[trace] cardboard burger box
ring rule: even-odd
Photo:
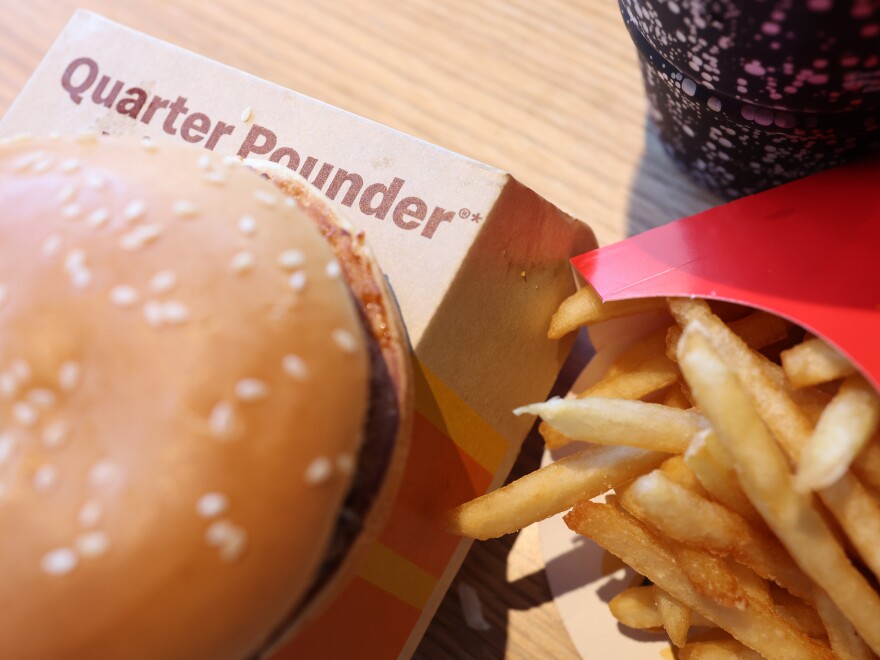
[[[590,283],[605,301],[647,297],[698,297],[739,303],[783,316],[825,340],[849,358],[876,387],[880,389],[880,271],[880,199],[875,193],[880,175],[880,158],[876,157],[819,174],[691,216],[573,258],[578,277]],[[560,614],[576,648],[586,657],[655,658],[670,652],[668,640],[621,634],[618,622],[609,611],[608,600],[636,580],[632,570],[622,575],[616,563],[611,570],[602,549],[578,536],[557,516],[540,523],[540,540],[549,583]],[[607,321],[591,328],[590,336],[599,352],[574,387],[579,392],[600,378],[616,355],[657,326],[657,315],[647,314]],[[560,451],[545,461],[565,455]]]
[[[446,532],[441,518],[447,509],[503,483],[532,422],[512,416],[514,406],[545,398],[567,353],[567,345],[546,339],[547,321],[561,300],[574,290],[568,258],[596,246],[592,233],[506,173],[426,143],[150,37],[88,12],[77,12],[56,41],[0,124],[0,135],[95,132],[188,142],[220,155],[267,158],[296,170],[338,204],[356,229],[363,231],[388,278],[408,329],[416,370],[416,414],[413,445],[402,485],[389,520],[356,579],[321,618],[277,651],[277,657],[407,657],[414,649],[470,545]],[[345,634],[339,634],[339,618],[345,621]]]

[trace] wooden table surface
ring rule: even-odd
[[[646,122],[646,105],[635,52],[613,0],[415,0],[256,1],[208,0],[0,0],[0,113],[6,109],[77,6],[85,8],[227,64],[508,171],[565,210],[591,224],[601,245],[717,203],[672,168]],[[514,536],[475,545],[416,653],[420,658],[491,658],[576,657],[549,592],[534,528]],[[475,588],[491,630],[477,631],[465,625],[458,595],[460,582]],[[514,474],[533,470],[540,458],[540,444],[535,436],[529,438]]]

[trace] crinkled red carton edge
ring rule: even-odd
[[[691,216],[622,241],[572,258],[574,267],[606,301],[655,296],[692,296],[736,302],[782,315],[829,342],[855,362],[876,387],[880,387],[880,159],[876,157],[816,175]]]

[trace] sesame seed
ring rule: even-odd
[[[53,550],[45,554],[41,559],[41,566],[43,571],[51,575],[62,575],[67,574],[74,570],[78,562],[76,554],[69,548],[61,547]]]
[[[221,164],[227,169],[232,169],[241,166],[244,160],[242,157],[236,155],[234,156],[224,156],[221,161]]]
[[[0,468],[9,461],[15,449],[17,443],[14,436],[11,432],[6,431],[0,434]]]
[[[263,400],[268,397],[270,392],[268,384],[259,379],[253,378],[245,378],[238,381],[235,385],[235,394],[238,399],[244,402],[251,402]]]
[[[88,473],[88,478],[89,482],[93,488],[100,488],[114,490],[120,486],[123,480],[123,476],[121,468],[115,463],[108,459],[100,459],[92,465]]]
[[[64,160],[60,165],[59,168],[62,172],[67,173],[71,173],[79,169],[81,165],[80,161],[74,158]]]
[[[336,463],[337,468],[344,474],[350,474],[353,472],[355,465],[355,460],[353,455],[349,453],[342,453],[337,456]]]
[[[56,485],[58,478],[58,471],[56,467],[50,464],[43,464],[35,472],[33,478],[33,485],[36,490],[40,492],[46,492],[51,489]]]
[[[68,202],[75,196],[77,192],[77,188],[75,184],[71,183],[66,183],[59,191],[58,196],[58,200],[62,203]]]
[[[294,269],[303,265],[305,261],[305,256],[302,251],[294,249],[289,249],[282,252],[278,255],[277,261],[280,266],[285,269]]]
[[[298,206],[297,200],[292,197],[286,195],[283,202],[284,206],[288,209],[292,209]]]
[[[110,213],[108,209],[102,207],[94,210],[88,215],[86,220],[90,227],[97,228],[102,226],[107,223],[110,218]]]
[[[177,217],[184,219],[190,219],[196,217],[199,212],[197,207],[191,200],[181,199],[175,201],[172,205],[172,213]]]
[[[157,152],[157,147],[150,137],[146,136],[142,138],[142,145],[145,151],[149,153],[153,153]]]
[[[231,562],[240,558],[246,549],[247,545],[247,535],[245,531],[238,527],[234,527],[233,531],[221,545],[219,549],[219,556],[224,561]]]
[[[62,206],[61,213],[62,217],[68,220],[73,220],[79,217],[82,213],[82,207],[77,203],[70,203]]]
[[[209,416],[208,424],[210,432],[215,438],[223,440],[228,439],[232,436],[235,424],[234,411],[233,406],[226,401],[221,400],[215,404]]]
[[[60,251],[63,239],[61,235],[57,233],[52,233],[43,242],[41,246],[41,252],[43,256],[48,257],[56,256]]]
[[[82,130],[76,134],[75,141],[81,144],[94,144],[98,142],[98,133],[93,130]]]
[[[85,266],[85,252],[81,249],[72,249],[66,256],[64,263],[64,267],[68,272],[80,269]]]
[[[12,164],[12,172],[19,172],[31,166],[35,162],[44,156],[44,152],[40,151],[36,151],[25,155],[19,158]]]
[[[10,366],[10,370],[15,377],[20,383],[24,383],[30,381],[32,374],[32,370],[30,365],[27,361],[20,358],[16,358],[11,361]]]
[[[8,287],[4,284],[0,284],[0,306],[2,306],[6,301],[8,297]]]
[[[43,430],[42,437],[42,442],[45,447],[49,449],[59,449],[66,445],[70,431],[69,425],[64,420],[56,420],[47,425]]]
[[[13,398],[17,395],[19,388],[18,380],[11,372],[2,372],[0,375],[0,395],[3,398],[8,400]]]
[[[13,417],[18,424],[27,427],[33,426],[38,421],[39,415],[37,410],[32,405],[22,402],[18,402],[12,405],[12,413]]]
[[[73,390],[79,384],[81,376],[81,368],[78,362],[72,361],[66,361],[59,367],[58,377],[59,385],[61,389],[68,392]]]
[[[183,303],[176,301],[167,301],[162,303],[161,312],[164,323],[171,325],[179,325],[184,323],[189,320],[190,316],[189,308]]]
[[[96,172],[90,171],[85,175],[84,184],[89,188],[96,190],[102,190],[107,184],[107,178]]]
[[[71,283],[75,288],[80,289],[87,287],[92,282],[92,272],[87,268],[81,268],[73,271],[70,275]]]
[[[297,271],[292,273],[288,279],[288,283],[291,288],[296,291],[300,291],[304,289],[306,285],[307,279],[305,271]]]
[[[358,344],[354,335],[350,332],[344,329],[337,329],[332,332],[332,338],[339,348],[348,353],[354,353],[357,349]]]
[[[274,206],[277,202],[277,197],[272,193],[268,191],[262,189],[258,189],[254,191],[254,197],[256,201],[265,206],[269,207]]]
[[[205,535],[205,540],[208,545],[214,547],[220,546],[230,535],[235,526],[226,519],[216,521],[210,524],[206,530]]]
[[[339,263],[335,260],[327,263],[325,269],[326,276],[332,279],[335,279],[339,277],[341,273],[341,267]]]
[[[110,290],[110,300],[113,305],[124,308],[134,306],[139,300],[139,295],[136,289],[128,285],[119,285]]]
[[[239,274],[249,271],[253,268],[255,261],[253,253],[246,251],[241,251],[233,256],[230,262],[230,267],[233,272]]]
[[[120,247],[127,251],[133,251],[141,249],[147,244],[153,241],[161,235],[163,229],[159,226],[154,224],[137,225],[129,232],[121,237],[119,243]]]
[[[162,326],[164,321],[164,315],[162,305],[159,301],[152,300],[145,303],[143,307],[143,313],[147,322],[151,327],[158,328]]]
[[[156,294],[161,294],[169,292],[176,287],[178,281],[175,272],[170,270],[160,270],[151,279],[149,283],[149,287],[152,292]]]
[[[256,233],[257,227],[256,221],[254,217],[250,215],[244,215],[239,219],[238,226],[239,230],[243,235],[250,236]]]
[[[146,214],[147,206],[144,200],[140,199],[136,199],[129,202],[123,209],[123,219],[128,223],[130,223],[140,219]]]
[[[102,503],[96,499],[90,499],[83,504],[77,515],[77,521],[80,526],[84,528],[91,528],[97,526],[102,520],[104,511]]]
[[[305,380],[308,376],[308,369],[303,359],[298,356],[292,354],[288,354],[283,357],[282,363],[285,373],[292,378],[299,380]]]
[[[27,393],[26,397],[28,402],[38,407],[45,408],[49,408],[55,405],[57,398],[55,394],[51,389],[45,388],[34,388]]]
[[[220,186],[226,184],[226,179],[225,175],[221,172],[215,171],[205,172],[202,176],[203,180],[210,184]]]
[[[50,156],[41,159],[36,162],[33,167],[33,173],[43,173],[49,170],[53,164],[55,160]]]
[[[330,478],[333,468],[331,461],[326,457],[321,456],[316,458],[310,463],[305,472],[305,480],[307,484],[316,486],[324,483]]]
[[[99,531],[91,531],[79,535],[76,539],[75,546],[78,553],[81,557],[88,558],[93,558],[105,554],[109,547],[109,539],[106,533]]]
[[[214,518],[225,513],[228,509],[228,499],[224,494],[216,492],[212,492],[202,495],[197,501],[196,506],[196,510],[199,516],[207,519]]]
[[[243,529],[226,520],[219,520],[212,523],[206,530],[205,539],[208,545],[218,548],[220,558],[225,561],[234,561],[242,555],[247,545],[247,534]]]
[[[212,160],[209,154],[206,153],[199,156],[198,165],[199,169],[204,170],[209,170],[212,164]]]
[[[242,110],[240,117],[241,121],[246,123],[250,121],[253,115],[253,111],[251,107],[247,107]]]

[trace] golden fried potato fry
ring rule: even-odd
[[[665,460],[660,466],[660,470],[668,479],[682,487],[687,489],[703,497],[709,497],[709,495],[702,485],[697,477],[685,461],[681,455],[676,455]]]
[[[880,494],[880,436],[875,436],[855,459],[852,466],[855,473],[878,494]]]
[[[815,601],[817,605],[817,610],[827,632],[831,647],[837,657],[843,660],[869,660],[875,657],[871,651],[855,630],[853,626],[835,604],[821,588],[815,587]]]
[[[774,584],[770,584],[770,591],[774,606],[777,612],[811,637],[818,638],[827,638],[827,633],[824,625],[813,605],[809,605],[800,598],[793,595],[788,591]],[[810,602],[814,602],[814,597],[811,595]]]
[[[730,329],[742,339],[750,348],[759,349],[777,342],[781,341],[787,337],[788,329],[788,323],[780,317],[761,311],[757,311],[741,319],[734,321],[729,324]],[[666,336],[666,354],[672,361],[677,361],[676,348],[682,332],[680,326],[673,326],[668,329]]]
[[[609,608],[612,614],[619,622],[628,627],[641,630],[650,629],[660,629],[663,625],[663,620],[655,604],[653,585],[631,587],[616,595],[609,603]]]
[[[762,655],[750,649],[734,639],[727,639],[698,641],[690,643],[680,649],[678,656],[679,660],[764,660]]]
[[[704,301],[689,299],[671,299],[669,303],[671,312],[679,325],[701,327],[714,352],[718,353],[736,374],[740,383],[747,391],[755,408],[786,454],[790,464],[795,465],[799,462],[801,452],[812,434],[813,426],[808,416],[776,380],[774,375],[778,367],[747,347],[718,317],[714,316]],[[866,564],[880,578],[880,505],[852,472],[846,472],[836,483],[817,492]]]
[[[453,533],[482,540],[499,537],[569,509],[578,501],[595,497],[658,466],[669,455],[628,447],[591,446],[577,453],[550,464],[503,487],[463,504],[451,512],[448,519],[448,526]]]
[[[680,375],[677,365],[666,357],[664,350],[666,329],[655,332],[635,343],[613,361],[599,381],[576,396],[577,399],[595,396],[620,399],[637,400],[668,387],[679,379]],[[557,449],[573,441],[546,422],[542,422],[538,428],[549,449]]]
[[[675,382],[669,389],[662,401],[663,405],[684,410],[691,408],[693,404],[689,397],[689,392],[683,387],[681,383]]]
[[[855,373],[855,369],[851,363],[835,349],[819,338],[810,338],[780,354],[783,369],[789,381],[797,388],[815,385],[839,379]]]
[[[830,649],[802,632],[781,617],[771,608],[767,608],[757,602],[749,602],[745,608],[726,607],[700,594],[679,567],[675,557],[664,540],[644,527],[633,518],[611,506],[590,502],[581,502],[565,518],[567,524],[574,531],[592,539],[604,548],[624,561],[681,602],[715,623],[746,645],[771,660],[803,660],[809,658],[832,658]]]
[[[558,339],[583,326],[606,320],[648,311],[665,311],[665,302],[661,299],[643,299],[603,302],[594,289],[586,283],[582,288],[563,301],[551,320],[548,337],[552,339]]]
[[[691,609],[685,605],[657,585],[653,585],[654,602],[668,636],[675,646],[682,647],[687,643],[688,632],[691,624]]]
[[[785,455],[768,431],[748,394],[733,371],[719,357],[699,323],[689,323],[679,345],[679,364],[702,410],[736,463],[740,482],[747,495],[798,564],[831,598],[875,652],[880,652],[880,597],[851,563],[809,496],[795,492]]]
[[[710,429],[706,429],[694,435],[683,458],[711,497],[739,515],[753,525],[761,528],[765,527],[764,521],[743,492],[731,463],[729,455]]]
[[[846,378],[837,393],[822,414],[811,437],[801,453],[795,485],[802,492],[821,489],[833,484],[847,471],[854,458],[867,444],[876,432],[880,423],[880,398],[869,383],[861,375],[853,375]]]
[[[583,399],[567,399],[555,398],[545,402],[528,405],[513,410],[516,415],[529,414],[538,415],[567,436],[575,440],[608,445],[624,445],[668,453],[682,453],[686,450],[691,436],[705,426],[703,417],[697,412],[669,408],[659,404],[634,401],[591,397]]]
[[[723,557],[730,557],[753,570],[761,577],[775,582],[797,596],[808,601],[812,598],[811,582],[793,563],[789,555],[776,539],[762,535],[740,516],[721,505],[710,501],[668,479],[662,471],[656,470],[638,478],[618,491],[621,504],[630,513],[653,529],[679,542],[691,545]]]

